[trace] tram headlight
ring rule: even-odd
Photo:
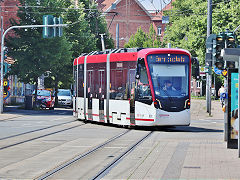
[[[190,109],[190,104],[191,104],[189,99],[188,98],[185,102],[185,107],[186,109]]]
[[[154,102],[154,107],[158,109],[160,108],[161,109],[162,108],[160,100],[156,99]]]

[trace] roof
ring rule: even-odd
[[[102,7],[101,8],[103,12],[110,12],[112,9],[112,4],[114,4],[118,5],[122,0],[104,0],[100,3]],[[139,0],[132,0],[134,1],[139,5],[141,9],[143,9],[146,14],[151,17],[151,15],[143,5],[143,4],[140,3]]]
[[[141,9],[143,9],[146,14],[153,20],[162,20],[162,10],[166,10],[171,8],[171,0],[143,0],[145,1],[139,0],[132,0],[134,1],[139,5]],[[100,9],[104,12],[110,12],[112,9],[112,4],[114,4],[118,5],[122,0],[98,0],[98,5]]]

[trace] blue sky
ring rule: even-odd
[[[139,0],[140,3],[151,13],[152,13],[157,10],[161,10],[163,8],[172,1],[170,0]]]

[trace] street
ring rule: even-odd
[[[224,122],[220,102],[216,101],[212,101],[212,115],[210,118],[206,112],[204,100],[193,100],[191,110],[191,125],[168,128],[140,128],[130,129],[114,126],[78,121],[73,118],[71,109],[59,108],[52,110],[29,111],[10,107],[5,108],[5,112],[0,117],[0,178],[5,179],[113,179],[205,179],[236,179],[240,177],[240,161],[238,157],[238,153],[236,149],[227,149],[223,136]]]

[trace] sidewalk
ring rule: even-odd
[[[221,106],[220,102],[216,100],[212,101],[211,116],[206,112],[206,100],[200,100],[192,99],[191,115],[192,121],[191,126],[193,127],[202,128],[206,130],[206,132],[199,133],[192,137],[189,137],[188,146],[185,159],[182,167],[181,172],[180,179],[240,179],[240,158],[238,158],[238,149],[227,149],[227,142],[224,141],[224,113]]]
[[[224,112],[222,110],[221,104],[219,100],[212,100],[211,103],[211,113],[210,117],[208,112],[207,114],[206,104],[206,100],[191,99],[191,118],[192,120],[209,119],[219,120],[224,119]]]

